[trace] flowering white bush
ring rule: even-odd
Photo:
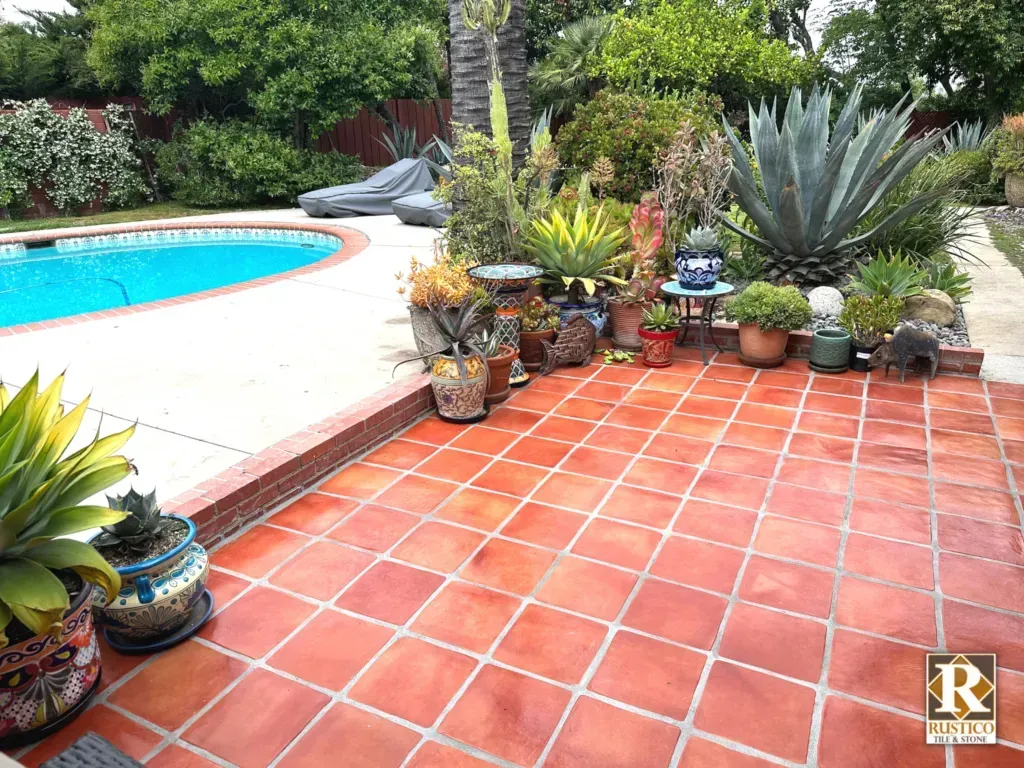
[[[69,213],[102,195],[105,208],[125,207],[150,199],[151,191],[142,172],[142,162],[131,120],[123,106],[111,104],[103,113],[110,131],[103,134],[92,125],[84,109],[71,109],[66,119],[55,114],[45,100],[39,99],[25,103],[5,101],[0,108],[16,110],[11,114],[0,115],[0,207],[6,211],[30,206],[29,189],[41,188],[50,202],[62,212]]]

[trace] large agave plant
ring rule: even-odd
[[[58,377],[42,393],[38,393],[38,373],[12,399],[0,384],[0,649],[8,645],[5,630],[14,617],[34,633],[61,636],[63,615],[71,603],[65,587],[53,571],[72,570],[85,580],[101,586],[109,596],[120,590],[120,578],[90,544],[62,537],[96,527],[117,523],[126,517],[126,512],[81,503],[132,473],[133,467],[125,458],[113,454],[123,446],[134,431],[134,426],[116,434],[91,440],[84,448],[64,456],[86,413],[88,398],[66,414],[60,400],[63,376]]]
[[[479,336],[494,315],[485,311],[487,303],[484,299],[474,298],[470,295],[454,308],[448,308],[433,302],[428,305],[428,310],[435,328],[445,344],[443,348],[397,363],[396,368],[405,363],[423,359],[438,354],[449,355],[454,358],[463,386],[468,383],[467,355],[476,355],[484,359],[488,356],[486,350],[481,347]]]
[[[750,106],[751,137],[760,174],[759,182],[733,129],[724,120],[726,133],[732,145],[734,165],[729,184],[740,206],[761,232],[759,237],[726,218],[726,227],[764,247],[769,254],[768,275],[800,282],[819,282],[834,279],[846,264],[847,251],[915,213],[941,193],[921,194],[868,231],[850,235],[894,185],[898,184],[940,141],[945,132],[911,138],[892,150],[907,129],[914,104],[906,105],[906,96],[891,110],[881,111],[857,130],[862,87],[855,87],[829,136],[830,90],[814,86],[804,107],[801,90],[794,87],[780,130],[777,126],[775,107],[768,109],[763,99],[758,113]]]
[[[990,129],[986,129],[983,120],[979,119],[977,121],[964,123],[955,123],[951,132],[942,138],[946,154],[960,151],[975,151],[980,149],[990,134]]]

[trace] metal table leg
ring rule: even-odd
[[[718,297],[714,297],[710,299],[710,306],[707,320],[708,334],[711,340],[718,352],[724,352],[715,338],[713,334],[713,330],[714,310]]]
[[[686,321],[683,325],[681,339],[677,336],[676,346],[685,346],[686,341],[688,334],[690,319],[690,303],[689,298],[677,298],[677,308],[680,303],[685,302]]]
[[[709,365],[705,349],[705,331],[707,300],[702,303],[701,310],[698,322],[698,329],[702,361],[705,366]]]

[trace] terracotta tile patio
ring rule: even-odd
[[[665,371],[595,365],[537,380],[476,427],[454,427],[429,417],[226,544],[213,554],[217,614],[196,639],[154,659],[126,659],[104,650],[106,687],[91,710],[65,731],[20,757],[34,766],[90,728],[157,768],[291,766],[446,767],[513,765],[717,768],[804,764],[824,768],[1024,767],[1024,542],[1017,485],[1024,474],[1024,388],[950,377],[928,381],[808,375],[805,363],[760,373],[720,354],[709,368],[684,358]],[[924,745],[924,653],[935,648],[999,653],[999,746],[951,749]]]

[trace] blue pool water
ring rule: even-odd
[[[0,327],[131,305],[195,293],[274,274],[312,264],[339,250],[342,240],[328,235],[284,230],[226,229],[174,230],[58,240],[55,246],[29,249],[0,245]]]

